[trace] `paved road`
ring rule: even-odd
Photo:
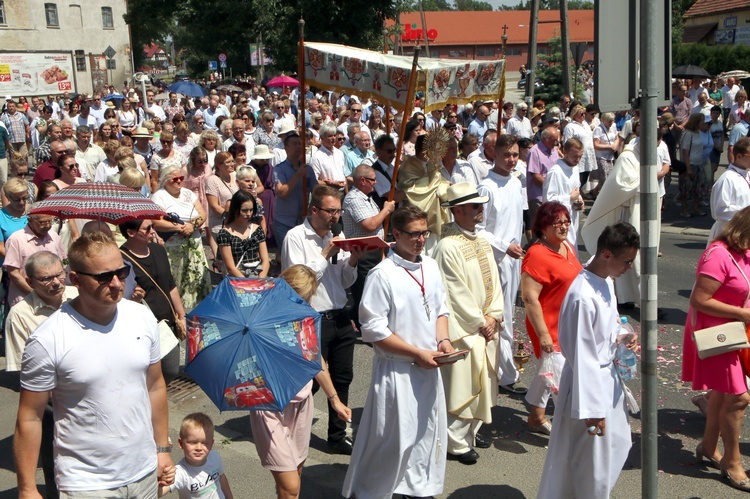
[[[689,293],[694,281],[695,264],[705,245],[711,220],[707,217],[684,220],[677,216],[677,208],[670,201],[665,211],[661,249],[665,256],[659,259],[659,306],[667,312],[659,329],[659,429],[660,497],[745,497],[721,483],[719,473],[696,463],[693,452],[702,432],[704,420],[690,402],[691,390],[679,381],[682,329],[685,320]],[[479,450],[481,458],[476,465],[469,466],[448,462],[444,498],[535,497],[548,442],[546,437],[529,433],[525,425],[527,410],[522,400],[501,395],[493,412],[493,423],[484,428],[493,438],[492,448]],[[219,413],[201,391],[188,389],[170,394],[170,433],[175,443],[180,421],[186,414],[196,411],[208,412],[217,424],[215,449],[222,455],[230,483],[237,498],[275,498],[274,484],[270,474],[261,467],[253,444],[246,412]],[[317,409],[314,423],[310,454],[303,475],[302,498],[318,499],[338,497],[348,463],[348,457],[328,455],[325,451],[326,413]],[[18,398],[16,377],[0,371],[0,499],[16,497],[14,467],[12,459],[12,437]],[[624,470],[613,492],[615,498],[640,498],[640,421],[632,420],[634,446]],[[354,410],[354,422],[359,421],[369,385],[372,353],[367,345],[359,344],[355,352],[355,379],[351,392],[351,405]],[[741,449],[744,455],[750,455],[749,430],[743,430]],[[536,366],[532,360],[522,378],[527,383]],[[320,393],[315,399],[316,408],[325,408],[325,397]],[[516,309],[517,324],[523,325],[523,310]],[[637,395],[640,391],[640,383],[636,380],[629,383]],[[670,189],[667,199],[671,199],[676,189],[676,181]],[[637,311],[629,316],[637,323],[639,317]],[[525,337],[524,327],[519,327],[521,337]],[[0,370],[4,369],[4,359],[0,358]],[[179,460],[179,450],[175,450],[173,457]]]

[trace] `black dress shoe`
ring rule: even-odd
[[[518,395],[525,395],[529,389],[518,382],[514,383],[509,385],[499,385],[499,389],[504,391],[510,393]]]
[[[329,453],[333,454],[350,455],[352,454],[353,444],[352,440],[348,437],[343,437],[345,438],[339,440],[333,441],[328,440],[327,445]]]
[[[492,440],[491,437],[478,433],[475,437],[475,443],[474,447],[483,449],[485,448],[489,448],[491,445]]]
[[[621,310],[633,310],[636,308],[636,304],[633,302],[627,302],[623,303],[618,303],[617,308]]]
[[[448,453],[448,459],[453,460],[460,462],[464,464],[474,464],[478,460],[479,456],[475,450],[472,449],[467,452],[462,454],[456,455],[457,454]]]

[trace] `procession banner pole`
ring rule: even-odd
[[[390,136],[392,130],[390,122],[390,104],[386,103],[384,107],[385,111],[385,119],[386,133]],[[383,53],[387,55],[388,53],[388,37],[386,28],[383,31],[384,38]]]
[[[414,53],[413,60],[407,93],[407,98],[400,130],[400,138],[396,153],[394,171],[392,177],[392,183],[388,199],[390,201],[394,200],[397,182],[398,171],[400,167],[401,159],[402,141],[404,140],[405,130],[408,121],[407,118],[411,113],[413,107],[413,103],[417,74],[417,65],[421,48],[418,44],[414,49]],[[388,234],[389,217],[384,220],[384,233]]]
[[[306,144],[306,127],[305,104],[305,60],[304,37],[304,30],[305,22],[302,16],[299,21],[299,52],[298,75],[300,96],[298,103],[298,113],[301,113],[300,127],[301,131],[300,135],[302,146],[302,159],[303,165],[307,165]],[[307,192],[308,188],[307,181],[307,173],[302,177],[302,213],[303,219],[307,214]]]

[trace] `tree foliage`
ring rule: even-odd
[[[142,66],[144,58],[143,47],[153,42],[165,47],[167,36],[174,30],[174,13],[177,6],[177,0],[129,0],[129,12],[123,16],[126,22],[130,24],[135,63],[136,67]]]
[[[563,93],[562,43],[560,37],[556,36],[548,40],[548,51],[545,55],[540,53],[538,57],[540,61],[545,61],[548,65],[537,69],[537,77],[545,84],[541,87],[535,87],[534,92],[536,98],[540,98],[548,102],[557,102]]]
[[[453,3],[449,0],[422,0],[421,2],[423,11],[448,11],[452,10],[457,11],[492,11],[493,7],[490,3],[478,0],[453,0]],[[406,2],[404,12],[412,12],[419,11],[420,7],[420,0]]]
[[[587,0],[568,0],[568,10],[594,10],[594,2]],[[560,6],[560,0],[540,0],[539,6],[540,10],[559,10]],[[521,0],[516,6],[501,6],[499,10],[531,10],[531,0]]]
[[[712,45],[712,46],[701,44],[675,44],[673,47],[673,67],[691,64],[700,66],[712,75],[716,75],[726,71],[745,69],[750,67],[750,47],[743,45]]]

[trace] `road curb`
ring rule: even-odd
[[[704,237],[708,238],[710,234],[710,230],[690,227],[677,227],[665,225],[661,227],[661,233],[675,234],[691,236]]]

